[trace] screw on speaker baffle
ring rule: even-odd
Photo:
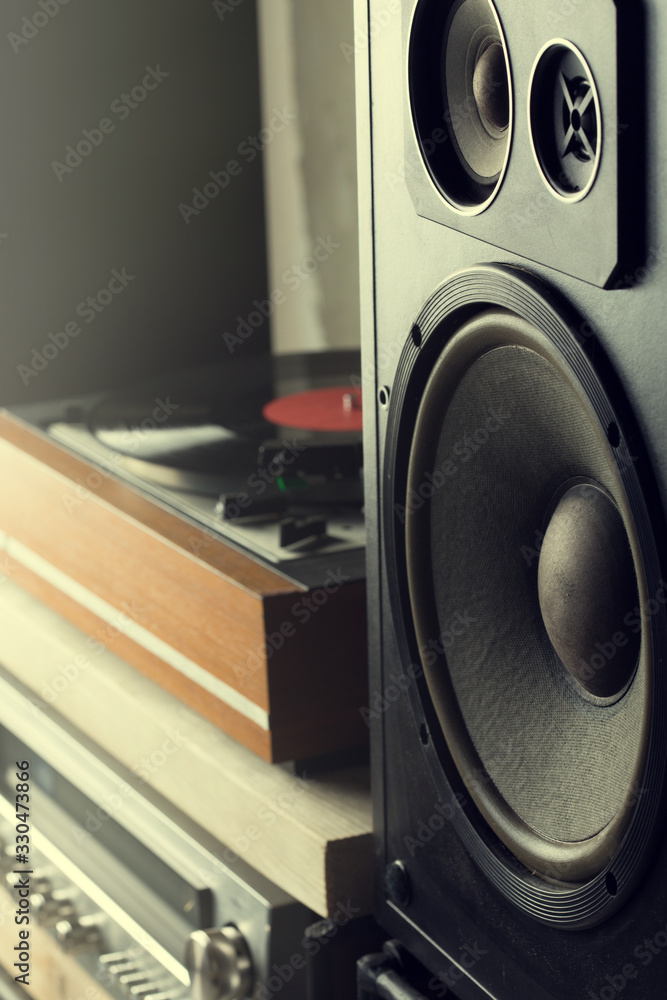
[[[402,908],[409,905],[411,898],[411,887],[410,876],[404,863],[399,860],[395,860],[386,866],[384,876],[384,887],[386,896],[389,901]]]

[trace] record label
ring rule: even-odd
[[[264,406],[262,412],[265,419],[271,423],[284,427],[314,431],[335,432],[362,431],[361,390],[350,387],[338,386],[312,390],[287,396],[273,400]]]

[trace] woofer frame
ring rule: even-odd
[[[602,354],[592,329],[563,300],[525,270],[503,265],[483,265],[456,273],[431,296],[422,309],[401,354],[391,392],[383,469],[383,531],[388,585],[396,638],[404,672],[412,665],[406,684],[415,727],[415,738],[421,744],[435,784],[443,800],[455,803],[452,822],[458,836],[491,883],[519,909],[544,924],[569,929],[595,926],[621,907],[636,886],[649,856],[659,814],[663,807],[667,749],[667,684],[661,668],[651,672],[646,761],[641,783],[642,791],[618,851],[599,873],[582,884],[550,883],[532,873],[502,843],[473,804],[459,804],[467,789],[447,748],[423,674],[414,682],[414,664],[420,664],[418,645],[410,612],[405,537],[396,517],[397,505],[404,504],[412,437],[423,390],[444,345],[463,321],[492,306],[507,309],[532,325],[553,344],[584,391],[603,428],[622,428],[614,452],[634,523],[648,594],[656,593],[661,575],[655,535],[664,536],[661,518],[652,523],[649,509],[653,509],[654,485],[630,420],[619,421],[615,408],[624,404],[622,392]],[[667,617],[664,606],[645,625],[654,663],[660,668],[667,656]],[[426,743],[417,734],[428,732]]]

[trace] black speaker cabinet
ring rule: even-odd
[[[372,689],[364,714],[372,730],[378,919],[430,972],[429,995],[504,1000],[663,998],[667,979],[667,820],[665,815],[667,594],[664,541],[667,482],[666,322],[667,302],[667,113],[667,10],[661,0],[357,0],[356,14],[362,239],[363,336]]]

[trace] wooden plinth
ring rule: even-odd
[[[333,557],[326,590],[316,594],[317,604],[307,604],[311,592],[229,546],[69,452],[11,414],[0,412],[0,546],[0,570],[86,632],[91,660],[106,647],[268,761],[303,759],[363,745],[368,735],[359,710],[367,701],[365,610],[365,585],[360,581],[342,582]],[[313,607],[307,621],[304,609]]]

